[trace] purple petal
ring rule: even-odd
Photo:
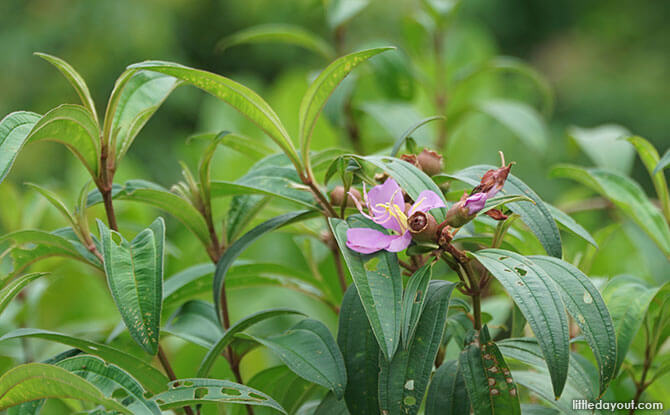
[[[376,186],[368,192],[368,199],[369,207],[376,207],[377,204],[385,204],[390,202],[404,208],[404,199],[402,190],[394,179],[390,178],[381,185]],[[375,211],[371,209],[371,213]]]
[[[399,252],[404,250],[408,247],[411,242],[412,238],[411,233],[408,231],[401,235],[392,235],[393,240],[390,243],[386,250],[390,252]]]
[[[427,212],[432,209],[436,208],[445,207],[443,200],[434,192],[429,190],[423,190],[419,195],[418,199],[411,208],[407,215],[410,216],[414,213],[418,211],[423,212]]]
[[[493,197],[501,190],[503,186],[501,185],[496,185],[490,189],[486,194],[486,198],[489,199]]]
[[[470,196],[465,200],[464,206],[468,208],[468,215],[472,215],[478,212],[484,208],[487,198],[487,193],[477,193]]]
[[[392,235],[387,235],[380,231],[368,228],[351,228],[347,230],[347,247],[357,252],[368,254],[376,252],[383,249],[387,249],[396,236]]]

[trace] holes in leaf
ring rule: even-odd
[[[151,392],[147,391],[145,391],[143,395],[146,399],[150,399],[154,396],[153,395]]]
[[[158,405],[162,405],[165,404],[165,401],[161,399],[155,399],[155,401]]]
[[[423,292],[420,290],[416,292],[414,300],[414,303],[420,303],[423,297]]]
[[[261,401],[265,401],[266,399],[266,397],[260,395],[254,392],[249,392],[248,396],[250,397]]]
[[[520,276],[524,276],[527,275],[527,270],[521,267],[515,267],[514,269]]]
[[[206,388],[204,387],[200,387],[198,388],[197,388],[194,395],[195,399],[203,399],[209,392],[210,391]]]
[[[505,256],[500,256],[498,259],[501,261],[506,259],[509,257]]]
[[[221,389],[221,393],[227,395],[235,396],[239,396],[242,395],[241,392],[235,389],[229,388],[225,388],[225,387]]]
[[[176,381],[172,382],[169,386],[172,388],[177,388],[181,386],[181,382],[179,381]]]
[[[123,241],[123,240],[122,236],[118,233],[114,231],[112,231],[111,234],[111,238],[114,243],[118,245],[120,245]]]
[[[126,390],[121,388],[117,388],[119,389],[114,390],[111,396],[113,399],[118,400],[122,400],[128,396],[128,394]]]
[[[195,384],[191,381],[187,380],[185,381],[183,381],[183,386],[186,387],[191,387]]]
[[[416,404],[417,402],[416,398],[413,396],[406,396],[403,400],[404,405],[408,406],[412,406]]]

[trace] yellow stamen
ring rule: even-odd
[[[389,216],[386,220],[380,223],[385,223],[394,218],[398,224],[400,228],[400,233],[403,234],[409,229],[408,220],[407,216],[402,208],[394,203],[393,202],[394,199],[399,190],[395,190],[388,203],[379,203],[374,206],[376,207],[384,209]]]

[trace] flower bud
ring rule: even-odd
[[[454,228],[460,227],[471,221],[476,215],[480,211],[484,208],[487,198],[486,193],[476,193],[469,196],[465,192],[463,196],[457,203],[453,204],[446,214],[445,220],[448,225]]]
[[[345,195],[344,186],[338,185],[331,191],[330,196],[330,200],[333,205],[337,206],[341,206],[344,200]],[[361,199],[361,195],[359,191],[355,188],[351,187],[347,196],[346,207],[354,207],[355,205],[354,200],[351,194],[352,194],[359,200]]]
[[[437,238],[436,232],[437,234],[438,225],[435,219],[431,214],[419,211],[417,211],[408,218],[408,223],[410,232],[415,240],[422,241],[435,241]]]
[[[471,193],[487,193],[490,198],[497,193],[501,189],[502,189],[509,174],[512,164],[511,162],[509,165],[501,167],[502,168],[488,170],[483,176],[479,185]]]
[[[420,168],[429,176],[433,176],[441,172],[443,167],[443,157],[439,154],[431,150],[425,149],[417,156],[417,160]]]

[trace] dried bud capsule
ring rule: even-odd
[[[420,168],[429,176],[433,176],[441,172],[443,167],[443,157],[439,154],[431,150],[425,149],[417,156],[417,160]]]
[[[485,212],[485,214],[494,219],[498,221],[507,220],[508,216],[504,214],[501,210],[497,209],[492,209]]]
[[[344,186],[337,186],[330,192],[330,200],[333,205],[337,206],[341,206],[345,196]],[[361,196],[360,192],[356,188],[351,187],[347,196],[347,200],[346,205],[349,207],[354,207],[355,205],[354,200],[351,194],[360,200]]]
[[[512,163],[508,165],[500,168],[488,170],[483,176],[480,183],[471,193],[487,193],[491,197],[497,193],[501,189],[502,189],[511,169]]]
[[[409,163],[413,165],[418,168],[420,168],[420,166],[416,155],[414,154],[404,154],[400,156],[400,159]]]
[[[408,218],[408,223],[410,232],[415,240],[424,241],[435,241],[437,238],[438,225],[435,219],[430,213],[417,211]]]

